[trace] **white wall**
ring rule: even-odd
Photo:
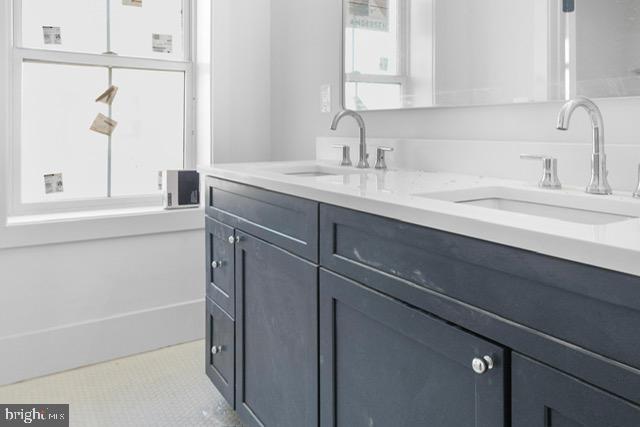
[[[271,130],[274,160],[313,159],[315,152],[314,144],[316,136],[357,136],[356,126],[345,119],[336,133],[330,131],[331,114],[320,113],[320,85],[329,83],[333,87],[333,114],[339,109],[339,86],[340,82],[339,53],[341,26],[341,0],[299,0],[295,2],[272,0],[272,56],[271,60],[273,113]],[[555,102],[545,104],[443,109],[430,109],[390,112],[369,112],[363,114],[371,137],[487,140],[510,141],[557,141],[590,143],[591,134],[585,113],[578,112],[569,132],[555,131],[556,115],[562,103]],[[607,100],[600,102],[604,114],[608,141],[615,143],[640,143],[640,100]],[[575,159],[588,162],[590,159]]]
[[[577,79],[578,93],[588,93],[594,96],[610,96],[622,93],[640,93],[640,79],[635,72],[640,66],[640,60],[638,56],[630,53],[636,51],[640,37],[640,25],[638,25],[640,0],[628,0],[621,2],[604,2],[600,0],[583,0],[576,4]],[[603,80],[602,76],[609,76]]]
[[[519,102],[536,99],[536,65],[536,43],[542,44],[543,50],[547,44],[548,13],[535,14],[535,10],[545,2],[526,0],[495,0],[480,2],[465,0],[442,0],[435,2],[435,79],[436,105],[480,105]],[[547,100],[546,75],[542,75],[542,100]],[[537,41],[535,35],[540,32],[544,35]],[[539,58],[544,61],[543,68],[546,72],[546,58]],[[419,51],[418,56],[425,55]]]
[[[204,240],[202,230],[0,250],[0,385],[196,339],[203,337],[204,289]]]
[[[214,162],[219,163],[269,160],[271,153],[271,118],[270,114],[271,100],[271,72],[270,63],[271,53],[270,32],[271,28],[270,9],[271,0],[253,0],[249,1],[227,0],[215,0],[213,4],[214,53],[213,64],[213,120]]]

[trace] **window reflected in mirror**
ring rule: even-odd
[[[344,0],[344,107],[358,111],[446,106],[465,106],[541,102],[561,100],[581,95],[595,98],[640,96],[640,57],[633,54],[640,43],[640,0],[378,0]]]

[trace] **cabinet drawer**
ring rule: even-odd
[[[206,294],[234,319],[235,315],[235,285],[234,281],[235,269],[235,246],[234,242],[235,232],[233,228],[219,222],[210,218],[206,218],[205,226],[206,230]]]
[[[211,300],[207,297],[206,304],[206,342],[205,349],[206,373],[212,382],[228,403],[235,408],[235,328],[233,320],[218,306]]]
[[[342,277],[321,269],[320,278],[320,351],[321,418],[323,427],[413,426],[504,427],[504,382],[505,356],[502,348],[436,318]],[[476,373],[472,367],[475,358],[488,361],[484,372]]]
[[[525,427],[575,426],[588,427],[640,427],[640,407],[547,366],[515,353],[512,359],[512,418],[514,426]]]
[[[318,203],[303,199],[211,177],[206,178],[206,209],[207,215],[314,262],[318,260]]]
[[[432,309],[419,304],[429,304],[434,295],[448,297],[447,301],[456,300],[527,328],[535,336],[546,335],[635,368],[640,368],[640,334],[636,333],[640,320],[640,278],[531,252],[332,206],[321,205],[320,265],[446,318]],[[513,334],[491,335],[497,329],[477,331],[471,325],[461,324],[467,328],[513,347],[522,344],[523,338],[515,342]],[[631,387],[631,378],[625,388],[640,397],[637,387]],[[458,319],[446,319],[460,324]],[[536,350],[542,347],[531,344]]]

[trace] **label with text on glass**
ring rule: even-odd
[[[100,113],[99,113],[92,124],[90,130],[109,136],[112,134],[117,125],[117,121],[111,119]]]
[[[0,427],[21,426],[63,427],[69,427],[69,404],[0,404]]]
[[[358,29],[387,32],[389,31],[389,4],[388,0],[349,0],[349,27]]]
[[[131,6],[138,7],[142,7],[142,0],[122,0],[122,4],[125,6]]]
[[[44,175],[45,194],[62,193],[64,190],[62,173],[55,173],[53,174],[48,174]]]
[[[161,53],[172,53],[172,35],[156,34],[152,34],[152,48],[154,52]]]
[[[43,26],[43,36],[45,45],[61,45],[62,43],[61,35],[61,31],[60,27],[47,26]]]

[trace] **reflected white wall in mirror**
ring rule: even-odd
[[[446,106],[462,106],[541,102],[567,99],[579,95],[598,98],[640,96],[640,56],[636,53],[640,44],[640,0],[344,0],[344,52],[344,107],[358,111]]]

